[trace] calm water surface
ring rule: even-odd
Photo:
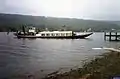
[[[88,60],[92,58],[106,52],[103,50],[92,50],[92,48],[99,47],[115,47],[115,48],[119,47],[120,43],[118,42],[114,42],[104,41],[103,36],[104,36],[103,33],[96,33],[86,39],[51,39],[39,39],[41,38],[35,39],[18,39],[14,37],[12,33],[11,32],[8,36],[5,32],[1,33],[0,34],[0,79],[6,78],[5,79],[21,78],[21,79],[25,77],[27,75],[32,75],[36,78],[41,78],[48,74],[57,70],[66,71],[72,68],[81,67],[84,60]]]

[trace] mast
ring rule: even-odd
[[[22,29],[25,36],[25,26],[22,26]]]

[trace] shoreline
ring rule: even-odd
[[[78,68],[73,70],[72,69],[68,72],[62,73],[62,74],[60,73],[59,75],[58,71],[52,73],[48,75],[44,78],[42,79],[108,79],[112,77],[113,76],[120,75],[120,66],[119,68],[120,64],[120,53],[118,52],[109,52],[105,53],[101,55],[99,56],[101,57],[94,58],[96,59],[89,61],[91,62],[85,62],[85,63],[82,68]]]

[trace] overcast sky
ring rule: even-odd
[[[86,19],[103,20],[120,20],[120,0],[0,0],[0,13],[6,13],[19,14],[30,15],[45,16],[60,17],[75,18]]]

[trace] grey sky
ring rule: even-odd
[[[61,17],[78,18],[82,19],[86,19],[109,20],[120,20],[120,0],[0,0],[0,13],[9,13],[18,14],[33,15],[46,16]]]

